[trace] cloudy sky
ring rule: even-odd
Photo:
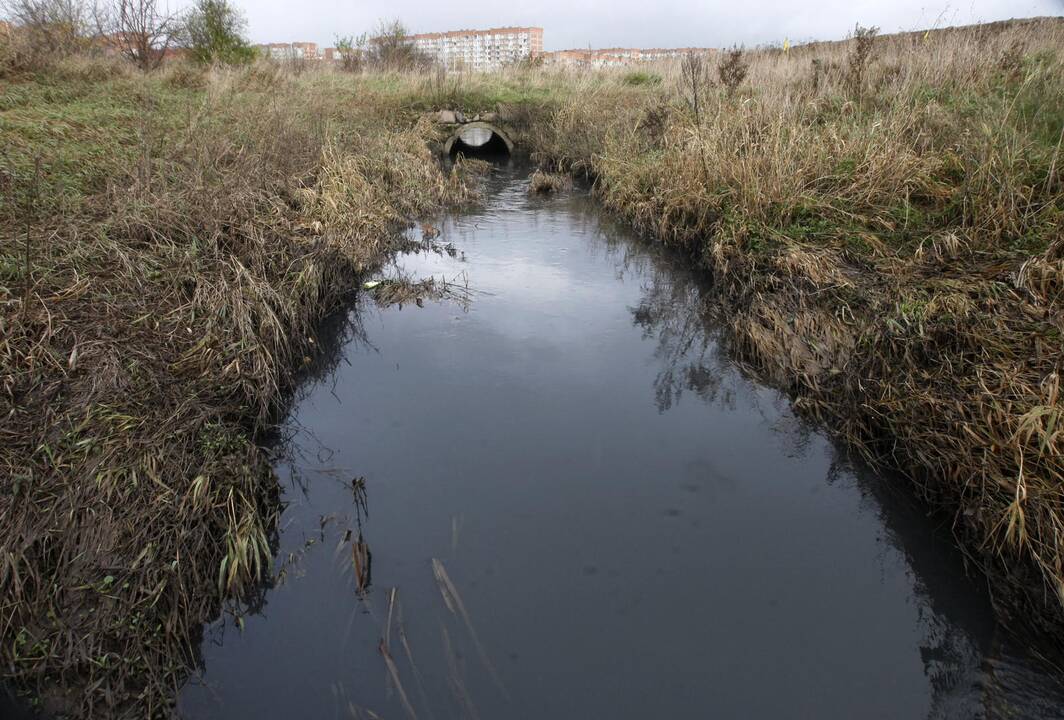
[[[857,23],[879,26],[883,32],[996,20],[1006,18],[1064,14],[1064,0],[962,0],[955,2],[928,0],[749,0],[740,3],[735,0],[509,0],[503,3],[486,0],[299,0],[236,0],[248,16],[250,37],[255,42],[313,41],[330,46],[337,35],[357,35],[372,28],[380,18],[399,18],[412,32],[423,32],[508,25],[533,25],[543,27],[545,50],[611,46],[656,47],[754,45],[761,43],[842,38]]]

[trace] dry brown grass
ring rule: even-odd
[[[569,175],[558,173],[551,173],[538,170],[533,173],[530,179],[529,186],[529,192],[533,194],[550,194],[560,192],[572,188],[572,180]]]
[[[298,368],[316,352],[315,326],[354,289],[360,275],[393,247],[404,224],[432,209],[468,198],[470,190],[459,174],[443,175],[427,149],[431,127],[380,128],[372,102],[351,103],[355,89],[324,88],[334,77],[291,79],[270,65],[201,75],[175,68],[151,77],[107,73],[94,80],[83,64],[41,82],[15,83],[1,110],[0,351],[0,653],[6,674],[50,709],[81,717],[169,715],[174,691],[194,661],[200,628],[228,602],[251,601],[272,576],[272,541],[278,509],[277,487],[258,441],[282,410]]]
[[[794,48],[753,53],[742,85],[711,88],[693,114],[687,77],[678,66],[660,70],[672,86],[635,102],[606,91],[573,95],[535,139],[543,164],[592,175],[601,201],[649,234],[690,251],[713,274],[731,317],[735,347],[764,373],[793,392],[799,406],[853,443],[871,459],[905,471],[932,502],[953,512],[957,537],[993,580],[1002,612],[1012,619],[1060,627],[1064,614],[1064,442],[1059,376],[1064,355],[1060,237],[1064,236],[1064,187],[1059,170],[1064,117],[1064,22],[1050,19]]]

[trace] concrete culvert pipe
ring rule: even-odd
[[[454,132],[444,145],[445,154],[462,154],[468,156],[504,155],[512,154],[514,144],[503,130],[491,124],[482,122],[473,122],[461,126]]]

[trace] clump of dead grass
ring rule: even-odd
[[[379,280],[367,281],[364,286],[379,307],[403,306],[412,304],[422,308],[426,301],[441,302],[446,301],[455,303],[463,309],[468,309],[473,299],[473,294],[467,282],[450,281],[443,277],[439,278],[432,277],[420,279],[400,275]]]
[[[560,192],[571,188],[573,183],[570,175],[559,173],[550,173],[538,170],[532,174],[529,184],[529,192],[532,194],[551,194]]]

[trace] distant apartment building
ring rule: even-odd
[[[529,58],[541,55],[543,51],[543,29],[536,27],[504,27],[482,30],[463,30],[412,35],[416,50],[432,58],[442,66],[453,69],[491,70]]]
[[[261,56],[280,61],[293,59],[295,57],[294,52],[290,43],[269,43],[254,46]]]
[[[542,58],[545,65],[601,68],[622,66],[678,58],[690,53],[713,54],[719,51],[711,48],[627,48],[577,49],[543,52],[543,29],[536,27],[502,27],[483,30],[462,30],[434,33],[426,33],[409,36],[417,50],[440,65],[449,69],[492,70],[530,58]],[[294,42],[290,43],[272,43],[255,46],[262,55],[278,61],[313,60],[335,63],[343,59],[341,51],[333,47],[321,49],[314,42]]]
[[[319,59],[319,52],[317,43],[309,42],[293,42],[292,46],[297,58],[300,57],[306,60],[314,60]]]
[[[281,61],[302,59],[307,60],[319,60],[318,44],[311,42],[294,42],[292,43],[273,43],[257,45],[256,49],[263,55],[272,59]]]
[[[680,58],[690,53],[707,55],[719,52],[712,48],[603,48],[605,49],[563,50],[543,54],[544,64],[559,66],[612,67],[618,67],[661,60]]]

